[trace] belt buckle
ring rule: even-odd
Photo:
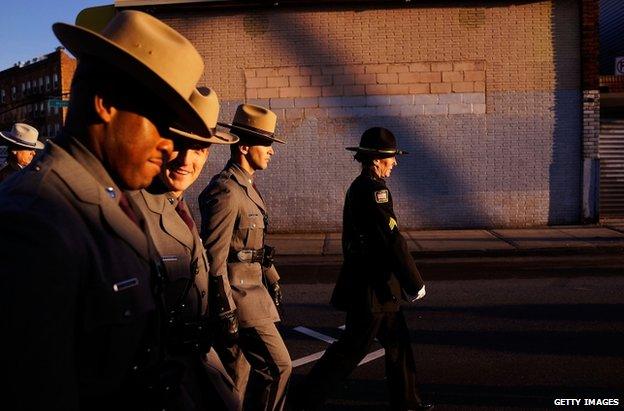
[[[249,262],[252,260],[253,256],[253,250],[247,250],[249,249],[245,250],[242,250],[237,253],[237,257],[239,261],[244,262]]]

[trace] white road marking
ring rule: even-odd
[[[330,344],[336,341],[336,339],[332,337],[323,334],[307,328],[305,327],[300,326],[293,329],[296,331],[316,339],[326,342]]]
[[[305,327],[300,326],[293,329],[293,330],[308,336],[325,342],[330,344],[336,341],[336,339]],[[292,361],[292,367],[295,368],[317,360],[321,358],[325,351],[323,350]],[[385,350],[382,348],[366,355],[360,362],[358,366],[362,365],[379,358],[385,356]],[[344,325],[337,328],[344,329]]]

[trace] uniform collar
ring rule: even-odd
[[[263,210],[267,210],[263,200],[253,185],[253,176],[241,168],[240,165],[235,162],[230,160],[226,166],[226,170],[229,170],[236,181],[245,189],[246,193],[251,200]]]
[[[110,175],[106,170],[99,159],[84,145],[76,138],[68,134],[64,134],[58,143],[81,165],[103,186],[104,186],[111,197],[115,198],[119,201],[118,196],[111,193],[120,193],[119,188]]]

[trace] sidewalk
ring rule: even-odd
[[[427,230],[411,231],[403,231],[410,250],[415,258],[473,257],[478,256],[489,257],[508,256],[553,255],[610,253],[620,253],[624,251],[624,234],[614,229],[596,226],[557,226],[553,227],[516,229]],[[267,243],[275,247],[280,261],[292,265],[301,264],[305,265],[317,263],[334,263],[341,260],[341,233],[301,233],[297,234],[275,233],[268,235]]]

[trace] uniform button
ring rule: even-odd
[[[41,167],[37,165],[35,168],[36,171],[40,171],[41,169]]]
[[[131,368],[135,371],[139,370],[138,369],[138,366],[136,365],[135,365]]]
[[[240,280],[240,283],[243,284],[244,282],[244,280]]]
[[[206,296],[206,291],[202,290],[201,292],[201,296],[203,297]],[[219,294],[216,295],[219,296]]]
[[[252,226],[252,229],[256,227],[256,225],[252,223],[251,228]]]
[[[132,313],[130,309],[128,309],[124,311],[123,315],[126,317],[128,317],[132,315]]]
[[[105,191],[106,191],[110,198],[115,198],[116,196],[116,195],[115,191],[113,187],[106,187]]]

